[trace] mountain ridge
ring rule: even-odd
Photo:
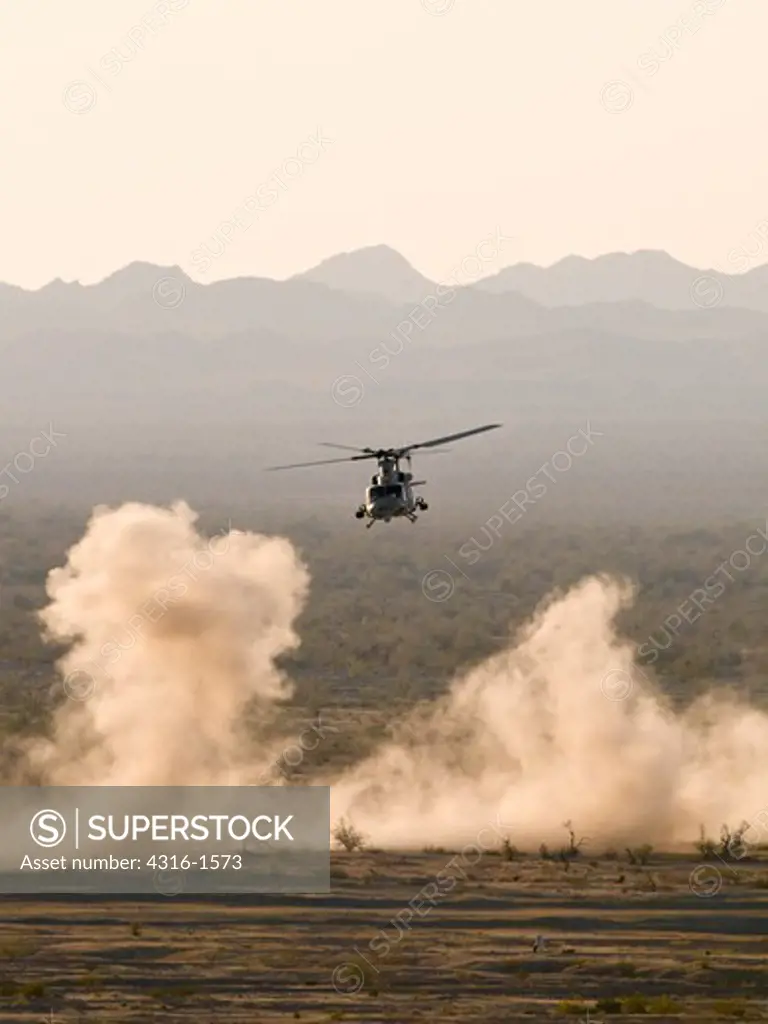
[[[514,263],[467,285],[433,281],[413,267],[403,255],[389,245],[379,244],[331,255],[312,267],[283,279],[246,275],[206,282],[194,280],[179,265],[164,266],[137,259],[89,285],[56,279],[34,290],[7,283],[0,283],[0,301],[22,304],[34,295],[49,301],[96,295],[118,297],[148,291],[164,280],[170,289],[220,291],[224,287],[265,291],[315,286],[397,306],[418,305],[439,287],[499,295],[512,293],[546,308],[570,307],[638,301],[660,309],[693,311],[721,306],[768,312],[768,264],[758,264],[741,273],[729,274],[713,268],[700,268],[684,263],[663,250],[643,249],[627,252],[613,252],[590,257],[570,253],[546,267],[525,261]]]

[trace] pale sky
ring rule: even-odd
[[[497,229],[513,239],[486,272],[523,260],[546,265],[574,252],[589,257],[605,252],[660,248],[695,266],[727,268],[727,255],[768,218],[765,45],[768,27],[767,0],[277,0],[0,0],[1,147],[0,280],[34,289],[57,277],[91,283],[136,260],[179,266],[201,282],[246,275],[284,278],[341,251],[384,242],[396,249],[427,277],[438,280]],[[221,229],[241,209],[241,225]]]

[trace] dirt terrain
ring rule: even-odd
[[[0,1022],[48,1021],[54,1024],[156,1021],[224,1022],[333,1021],[361,1022],[456,1021],[500,1022],[559,1019],[599,1021],[612,1017],[665,1020],[768,1019],[768,860],[750,858],[732,864],[686,855],[655,855],[620,852],[562,860],[472,849],[403,854],[362,851],[333,854],[331,895],[237,897],[190,901],[181,896],[127,902],[105,897],[75,901],[4,897],[0,936]]]

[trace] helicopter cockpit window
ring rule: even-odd
[[[369,493],[370,500],[376,501],[377,500],[386,497],[400,497],[402,492],[400,485],[391,485],[383,486],[379,485],[370,488]]]

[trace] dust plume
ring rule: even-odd
[[[316,781],[332,785],[332,820],[344,816],[378,846],[405,847],[473,842],[481,831],[495,828],[523,849],[564,842],[563,821],[571,820],[577,835],[606,843],[650,842],[658,847],[697,838],[700,823],[715,834],[722,823],[766,821],[763,758],[768,745],[768,716],[746,704],[713,693],[678,712],[634,662],[634,645],[619,636],[613,620],[634,595],[628,583],[592,576],[565,594],[552,594],[505,651],[457,678],[444,698],[415,710],[396,726],[394,738],[336,778]],[[137,504],[95,510],[83,539],[70,550],[66,565],[49,573],[49,604],[40,615],[49,638],[72,644],[59,666],[69,698],[56,710],[48,738],[28,744],[22,761],[24,778],[57,785],[168,785],[263,784],[273,781],[265,771],[284,742],[273,728],[277,705],[292,694],[292,684],[276,666],[276,659],[299,644],[293,627],[308,594],[309,575],[288,540],[236,532],[207,540],[195,530],[196,515],[181,502],[168,510]]]
[[[196,515],[184,502],[167,509],[131,503],[116,509],[96,508],[83,537],[69,552],[66,566],[52,570],[46,583],[50,604],[39,614],[49,639],[73,644],[58,666],[68,697],[55,712],[50,737],[33,742],[24,752],[24,769],[45,784],[65,785],[209,785],[241,783],[269,757],[268,743],[255,751],[242,730],[244,711],[255,701],[261,724],[268,723],[270,710],[293,692],[291,683],[275,666],[276,657],[299,644],[292,627],[308,592],[309,575],[288,540],[234,531],[208,539],[195,530]]]
[[[418,709],[402,723],[394,739],[333,782],[332,809],[334,821],[343,816],[379,846],[408,847],[476,841],[479,832],[495,828],[522,848],[536,850],[541,842],[562,844],[568,839],[562,823],[571,819],[577,835],[607,842],[651,842],[658,846],[696,839],[701,823],[717,835],[722,823],[737,827],[743,819],[753,822],[766,805],[764,752],[768,746],[768,716],[738,701],[709,695],[677,714],[653,683],[633,663],[634,645],[618,638],[613,617],[634,597],[629,584],[592,576],[564,595],[552,595],[509,649],[455,680],[448,694],[426,710]]]

